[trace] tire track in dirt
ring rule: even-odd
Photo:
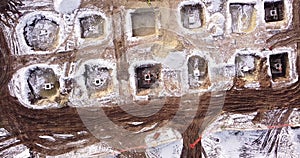
[[[4,37],[1,30],[0,39],[1,48],[0,65],[1,71],[0,75],[1,97],[0,103],[1,125],[6,129],[14,136],[21,140],[21,143],[27,146],[31,149],[46,155],[54,155],[66,153],[80,147],[71,147],[66,144],[80,140],[87,139],[88,141],[83,146],[90,145],[99,141],[90,133],[83,136],[76,135],[77,132],[84,131],[88,131],[82,122],[75,108],[68,107],[60,109],[42,110],[34,110],[25,108],[14,98],[10,96],[7,88],[7,84],[13,73],[11,66],[13,60],[11,56]],[[300,107],[299,81],[291,86],[278,90],[267,88],[260,90],[243,89],[238,91],[233,89],[227,92],[223,111],[239,113],[254,112],[263,109],[272,109],[285,107],[290,108]],[[205,94],[200,97],[200,101],[198,109],[197,114],[192,123],[183,134],[184,142],[183,157],[202,157],[200,152],[202,149],[201,144],[196,145],[195,149],[192,149],[188,146],[195,141],[199,136],[200,127],[204,120],[208,105],[211,98],[210,94]],[[285,37],[300,33],[299,11],[300,1],[293,1],[294,8],[293,12],[294,16],[294,31],[287,31],[274,36],[266,41],[273,47],[282,46],[300,40],[297,36],[292,36],[292,40]],[[129,116],[126,112],[112,108],[106,108],[107,115],[118,125],[124,126],[130,121],[140,119],[133,116]],[[51,142],[38,138],[42,135],[50,135],[54,133],[64,133],[68,134],[73,133],[74,137],[67,139]],[[141,127],[126,127],[132,130],[138,130],[155,121],[159,122],[170,119],[170,112],[165,114],[152,120],[144,120],[147,122]],[[63,59],[58,61],[65,61],[65,58],[71,54],[66,53],[58,57]],[[36,145],[36,143],[49,147],[48,149],[42,148]],[[25,56],[30,60],[34,58],[41,58],[36,56]],[[52,56],[45,56],[45,61]],[[280,122],[273,122],[274,125]],[[175,105],[179,103],[171,103]],[[25,62],[25,65],[29,63]],[[130,155],[130,152],[126,154]]]

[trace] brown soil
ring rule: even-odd
[[[76,133],[82,131],[88,131],[77,112],[76,108],[66,107],[61,109],[39,110],[28,109],[24,107],[14,98],[9,95],[7,85],[9,80],[14,72],[13,68],[13,62],[24,61],[24,65],[29,64],[26,61],[38,56],[25,56],[21,58],[15,59],[11,56],[2,31],[0,31],[0,43],[1,47],[0,60],[0,85],[1,90],[0,101],[0,125],[10,132],[11,136],[1,140],[1,142],[15,137],[21,141],[6,147],[0,147],[0,151],[21,144],[28,146],[32,150],[45,155],[54,155],[66,153],[80,147],[69,146],[67,143],[73,142],[84,139],[89,140],[82,146],[87,146],[99,141],[90,133],[82,135]],[[235,90],[233,89],[227,92],[223,110],[226,111],[238,113],[261,111],[278,108],[290,108],[300,107],[300,85],[298,81],[297,83],[285,88],[274,90],[267,86],[259,91],[251,89]],[[161,125],[172,118],[176,112],[180,98],[169,98],[161,112],[150,118],[143,118],[131,116],[120,108],[104,108],[107,116],[117,125],[122,126],[131,131],[137,131],[146,126],[154,122],[160,122]],[[198,138],[202,123],[206,122],[205,117],[209,103],[217,109],[222,100],[215,99],[215,102],[210,103],[211,97],[210,92],[202,95],[199,99],[198,109],[195,117],[187,130],[183,133],[184,139],[184,147],[182,157],[187,158],[197,158],[201,157],[201,144],[196,145],[193,150],[188,146]],[[299,11],[300,1],[294,0],[293,5],[294,9],[293,24],[294,29],[283,32],[270,38],[267,42],[272,46],[285,46],[289,44],[294,44],[300,42],[300,27]],[[61,62],[71,60],[73,52],[60,54],[50,55],[38,58],[39,62],[48,61],[51,55],[56,62]],[[56,133],[63,133],[72,134],[75,136],[68,139],[58,139],[54,142],[46,141],[38,137],[42,135],[50,135]],[[123,152],[124,157],[142,157],[145,155],[133,152]],[[128,126],[128,123],[136,120],[142,120],[147,122],[139,126]],[[123,47],[116,44],[122,44],[123,40],[115,40],[116,49]],[[42,148],[36,145],[37,142],[49,148],[48,149]],[[269,124],[277,124],[287,118],[287,117],[278,122],[272,122]],[[297,67],[300,67],[300,63],[297,61]],[[118,50],[119,56],[123,51]],[[207,116],[213,117],[214,113]],[[290,114],[286,112],[286,117]]]

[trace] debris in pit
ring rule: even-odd
[[[99,15],[93,15],[85,17],[79,19],[80,23],[81,31],[81,38],[97,38],[103,35],[104,33],[104,24],[105,20]]]
[[[159,87],[159,81],[161,78],[161,68],[162,68],[161,64],[144,64],[146,65],[142,65],[135,68],[136,79],[137,89],[137,93],[141,93],[143,91],[150,89],[154,89]]]
[[[35,104],[39,101],[43,99],[48,99],[58,94],[58,92],[60,88],[59,80],[52,68],[43,68],[37,67],[34,69],[29,70],[29,75],[27,80],[28,86],[30,91],[28,92],[29,96],[29,98],[28,98],[31,103],[31,104]]]
[[[273,81],[281,78],[287,78],[289,77],[288,54],[286,53],[282,53],[278,54],[270,55],[269,61],[270,63],[270,68]]]
[[[50,50],[56,47],[58,39],[59,28],[58,24],[54,21],[46,18],[45,16],[39,14],[37,15],[36,15],[34,20],[26,25],[24,28],[24,37],[26,42],[28,46],[32,47],[33,50],[38,51],[43,51]]]
[[[190,88],[194,89],[195,88],[200,88],[203,84],[206,79],[207,79],[208,75],[208,62],[203,58],[199,56],[193,56],[188,59],[188,70],[189,84]]]
[[[255,88],[270,87],[270,79],[267,72],[266,65],[266,58],[263,58],[254,54],[249,53],[251,54],[238,54],[235,59],[236,71],[235,86],[240,88],[244,87],[245,88]]]
[[[253,73],[256,69],[257,58],[256,60],[255,57],[256,56],[249,54],[245,55],[239,55],[237,56],[235,61],[236,63],[236,68],[237,76],[240,77],[245,77],[247,74],[250,75],[252,74],[253,76]]]
[[[246,32],[251,28],[251,24],[256,20],[253,20],[254,8],[254,4],[240,3],[231,3],[230,6],[230,11],[232,22],[232,27],[231,25],[232,32],[237,33],[241,33]]]
[[[103,93],[107,91],[111,85],[112,84],[111,79],[112,81],[111,74],[111,70],[106,67],[104,67],[96,65],[85,65],[85,71],[84,76],[85,80],[85,84],[87,88],[89,95],[89,96],[93,96],[97,94],[98,93]]]
[[[198,3],[194,5],[186,5],[182,6],[181,11],[180,9],[181,17],[181,21],[184,28],[190,29],[194,29],[202,27],[204,23],[204,17],[203,8],[201,4]]]
[[[275,1],[267,1],[264,3],[265,17],[265,21],[268,22],[273,22],[282,21],[284,18],[284,4],[283,0],[275,0],[277,1],[273,0]]]

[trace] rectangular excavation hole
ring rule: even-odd
[[[245,77],[245,75],[249,75],[253,74],[253,73],[256,69],[256,61],[257,63],[255,56],[250,54],[246,54],[244,55],[240,55],[236,56],[235,62],[236,68],[236,75],[239,77]]]
[[[202,7],[200,4],[197,4],[193,5],[184,5],[181,9],[180,11],[181,15],[181,21],[184,27],[188,29],[193,29],[202,27],[204,22],[203,8]]]
[[[135,69],[136,77],[137,91],[139,92],[148,89],[153,89],[158,87],[159,86],[159,82],[161,75],[161,64],[148,64],[140,66]]]
[[[29,75],[27,81],[27,82],[29,89],[29,93],[28,91],[29,97],[29,101],[33,104],[34,104],[43,99],[48,99],[56,95],[57,95],[58,92],[60,88],[59,80],[54,71],[52,68],[43,68],[37,67],[37,68],[30,70],[29,71]]]
[[[107,90],[111,82],[111,76],[110,71],[108,68],[96,65],[85,65],[85,70],[86,70],[84,74],[85,80],[86,85],[88,90],[92,93],[98,91],[103,91]]]
[[[271,22],[282,21],[284,18],[284,4],[283,0],[278,0],[280,1],[269,1],[264,3],[265,15],[265,21],[267,22]]]
[[[28,46],[33,48],[33,50],[38,51],[43,51],[50,50],[56,47],[57,45],[58,36],[59,32],[59,26],[56,21],[51,20],[47,18],[43,15],[36,15],[34,20],[30,21],[29,20],[24,28],[24,34],[25,40]]]
[[[97,38],[103,35],[104,33],[104,19],[99,15],[90,15],[92,16],[83,17],[85,18],[80,18],[81,36],[81,38]]]
[[[132,35],[133,37],[140,36],[144,36],[151,35],[155,34],[156,30],[156,17],[154,9],[137,9],[135,12],[131,13],[132,27]]]
[[[232,31],[232,32],[237,33],[239,33],[247,31],[251,27],[253,15],[254,9],[254,4],[238,3],[234,3],[230,4],[230,11],[232,22],[232,27],[231,25]]]
[[[270,63],[270,68],[273,81],[274,79],[283,78],[288,78],[289,74],[288,57],[288,53],[282,53],[280,54],[270,55],[269,61]]]
[[[208,65],[207,61],[203,58],[198,56],[193,56],[189,58],[188,63],[188,68],[189,84],[191,88],[199,88],[204,80],[207,78],[208,69]]]

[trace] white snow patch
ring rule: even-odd
[[[0,148],[1,148],[11,145],[15,143],[19,142],[21,141],[16,138],[12,138],[10,139],[9,139],[5,141],[0,142]]]
[[[4,128],[0,128],[0,140],[1,138],[1,137],[5,137],[9,135],[9,132]]]
[[[276,154],[280,157],[300,157],[299,147],[300,141],[299,128],[283,127],[280,133],[276,133],[277,129],[270,129],[265,125],[252,123],[252,121],[257,114],[258,113],[238,114],[228,113],[224,113],[216,119],[213,123],[208,126],[202,134],[202,138],[201,142],[203,146],[205,153],[207,157],[218,158],[220,157],[225,158],[252,157],[272,157]],[[298,115],[299,113],[298,109],[294,109],[289,119],[289,123],[299,123]],[[268,112],[268,120],[272,120],[274,116],[280,114],[282,115],[288,111],[286,110],[281,112],[277,110]],[[273,140],[276,142],[274,146],[272,144]],[[294,124],[289,124],[294,126]]]
[[[175,158],[180,158],[183,147],[183,140],[181,134],[177,131],[173,129],[169,128],[162,128],[150,134],[145,137],[145,141],[147,146],[146,155],[149,158],[155,157],[168,158],[170,157]]]
[[[149,148],[172,142],[182,139],[182,138],[181,134],[177,131],[173,129],[169,128],[160,128],[162,129],[154,130],[156,131],[146,136],[145,139],[146,144]]]
[[[61,158],[70,157],[74,158],[91,157],[99,157],[112,158],[118,155],[120,153],[118,152],[113,150],[112,147],[111,147],[104,143],[97,143],[90,146],[85,147],[80,149],[74,150],[68,153],[56,156],[46,156],[46,158]]]
[[[140,130],[136,132],[133,133],[137,133],[136,134],[145,132],[155,128],[156,127],[158,123],[156,123],[154,124],[149,127],[145,127]]]
[[[223,0],[204,0],[203,2],[208,5],[207,9],[210,13],[214,13],[220,11],[221,4],[222,6],[224,2]]]
[[[214,14],[210,17],[209,22],[207,29],[211,32],[213,37],[220,36],[222,36],[224,33],[225,24],[226,20],[223,14],[219,13],[216,13]]]
[[[300,113],[299,109],[295,109],[297,110],[294,110],[291,114],[289,118],[289,124],[295,126],[300,127]]]
[[[69,146],[79,146],[89,141],[85,139],[84,140],[80,140],[75,142],[70,142],[65,145]]]
[[[29,158],[31,156],[30,153],[29,149],[27,147],[27,149],[15,156],[13,157],[16,158]]]
[[[249,83],[245,84],[244,88],[245,86],[245,88],[258,89],[260,87],[260,83],[259,82],[255,82],[253,83]]]
[[[74,135],[70,134],[53,134],[54,137],[62,139],[66,139],[74,137]]]
[[[128,123],[135,126],[143,124],[145,122],[130,122],[132,123]]]
[[[166,66],[171,69],[179,69],[183,67],[185,63],[185,54],[182,52],[170,52],[167,57],[166,57],[162,63]]]
[[[56,139],[50,136],[39,136],[39,138],[44,139],[45,139],[52,142],[56,141]]]
[[[80,6],[81,2],[81,0],[53,0],[54,5],[54,9],[58,12],[63,14],[66,13],[71,13]]]
[[[25,146],[21,144],[21,145],[14,146],[2,151],[0,151],[0,155],[6,157],[6,156],[11,157],[15,157],[24,158],[31,157],[27,155],[29,154],[29,149]]]
[[[181,153],[183,148],[183,139],[181,139],[170,143],[161,145],[154,147],[148,148],[145,153],[146,153],[147,158],[157,158],[155,157],[164,158],[179,158],[181,157]]]
[[[36,145],[42,148],[50,150],[50,148],[45,146],[38,143],[36,143]]]
[[[79,135],[85,135],[89,133],[86,131],[81,131],[76,133]]]
[[[207,135],[202,139],[202,143],[204,150],[208,157],[217,158],[217,157],[228,158],[251,157],[300,157],[299,148],[299,134],[296,132],[299,132],[299,129],[284,128],[279,134],[272,131],[269,133],[265,130],[241,131],[225,131],[221,132],[211,133]],[[277,145],[272,146],[272,141],[278,142]]]

